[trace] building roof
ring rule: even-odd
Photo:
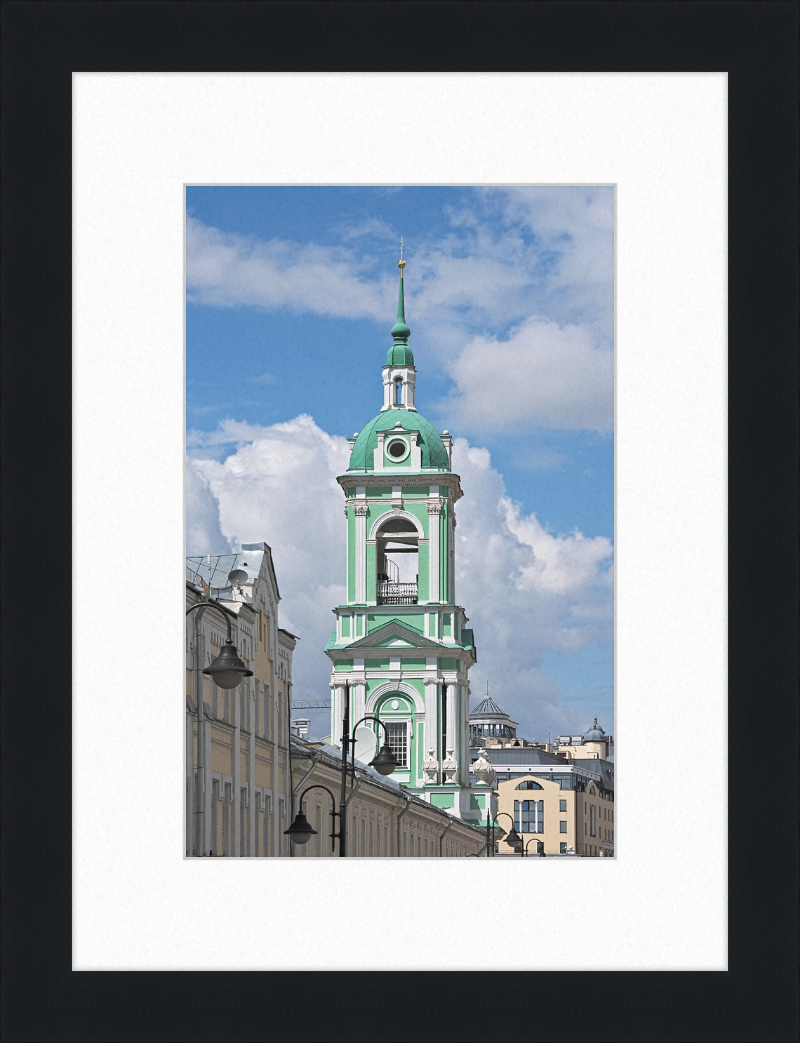
[[[470,718],[487,715],[488,714],[499,715],[506,717],[508,716],[492,699],[487,696],[470,712]]]
[[[572,762],[577,766],[601,775],[601,787],[605,789],[614,790],[614,763],[603,759],[584,758],[580,759],[576,759]]]
[[[529,747],[510,747],[492,748],[487,750],[487,756],[494,768],[507,765],[557,765],[567,769],[573,763],[537,747],[527,746]],[[591,763],[604,763],[599,761],[592,761]]]
[[[449,470],[449,464],[446,450],[439,434],[431,423],[417,412],[403,408],[393,408],[380,413],[371,420],[362,430],[355,441],[351,454],[348,470],[372,470],[374,461],[373,452],[378,446],[377,433],[393,429],[399,421],[405,429],[419,432],[418,443],[421,449],[421,459],[422,467]]]
[[[594,719],[594,725],[584,734],[584,742],[607,742],[608,739],[602,727],[599,727],[597,721],[597,716]]]

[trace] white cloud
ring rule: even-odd
[[[480,430],[494,430],[532,424],[561,429],[589,429],[609,433],[613,427],[613,356],[611,351],[598,346],[586,326],[564,326],[539,318],[531,318],[512,331],[507,339],[485,336],[475,336],[448,368],[456,386],[455,395],[437,407],[464,427]]]
[[[308,311],[336,317],[385,319],[391,313],[391,301],[397,290],[388,276],[377,282],[360,277],[370,265],[344,247],[332,247],[274,239],[262,243],[254,237],[224,232],[187,215],[186,236],[186,281],[189,301],[224,307],[248,305],[269,308],[286,308],[299,312]]]
[[[194,460],[186,459],[186,552],[187,556],[210,552],[225,553],[230,552],[230,544],[221,531],[219,504],[206,479],[195,465]]]
[[[585,711],[561,703],[557,682],[541,673],[541,657],[550,650],[567,653],[611,646],[611,542],[605,537],[587,538],[580,533],[556,534],[547,531],[532,514],[526,515],[508,498],[501,475],[492,466],[489,452],[457,438],[453,458],[466,496],[457,504],[457,601],[465,607],[475,631],[479,660],[473,672],[473,704],[482,693],[487,679],[498,702],[522,725],[521,733],[530,738],[585,727]],[[345,598],[345,523],[342,492],[334,478],[347,468],[347,440],[327,434],[306,415],[293,420],[267,428],[227,421],[205,440],[206,447],[234,443],[239,447],[223,461],[196,458],[191,463],[218,501],[221,531],[232,546],[263,540],[272,546],[281,596],[281,624],[301,637],[295,656],[295,691],[298,698],[328,698],[329,663],[321,650],[333,626],[332,608]],[[206,509],[196,497],[189,501],[188,527],[202,532],[202,520],[191,517],[192,505]],[[195,546],[196,553],[218,550],[216,545]]]
[[[562,325],[587,325],[609,347],[613,337],[613,194],[611,189],[571,188],[477,189],[469,206],[443,208],[452,228],[451,234],[428,240],[422,237],[407,246],[406,292],[407,320],[418,337],[423,330],[425,348],[442,360],[477,334],[493,337],[540,314]],[[340,241],[327,245],[273,239],[266,241],[209,227],[187,216],[187,288],[189,301],[224,307],[253,306],[388,323],[396,301],[396,274],[386,260],[364,251],[360,239],[397,239],[396,233],[380,217],[367,217],[358,226],[343,225],[333,229]]]
[[[399,235],[385,222],[376,218],[370,218],[357,225],[338,225],[333,230],[340,235],[343,241],[347,241],[366,236],[395,241],[399,244]]]

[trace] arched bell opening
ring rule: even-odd
[[[397,605],[418,604],[418,544],[419,536],[410,521],[402,518],[391,518],[382,525],[376,534],[377,566],[377,583],[376,600],[378,605]]]

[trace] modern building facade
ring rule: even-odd
[[[415,400],[417,375],[405,317],[403,266],[401,258],[397,317],[381,378],[383,403],[378,414],[350,439],[349,469],[337,478],[345,497],[347,556],[347,601],[335,607],[336,627],[324,649],[332,662],[331,741],[341,742],[344,701],[348,697],[351,725],[370,714],[386,724],[389,742],[400,764],[392,778],[433,806],[448,809],[466,821],[479,819],[487,806],[486,787],[470,782],[468,753],[469,671],[476,661],[475,640],[464,607],[458,603],[455,582],[455,506],[462,495],[459,477],[452,469],[453,439],[447,430],[440,433],[418,412]],[[360,758],[366,761],[378,740],[379,725],[364,722]]]
[[[511,815],[529,855],[537,855],[538,841],[542,841],[545,855],[614,856],[614,792],[598,780],[583,781],[578,772],[566,780],[541,771],[497,783],[498,812]],[[496,846],[499,854],[515,854],[516,849],[501,839]],[[499,823],[507,833],[510,826],[509,820],[500,815]]]
[[[289,845],[284,833],[291,801],[289,765],[290,703],[293,652],[298,638],[278,626],[279,591],[269,545],[245,544],[240,554],[206,555],[186,559],[186,608],[198,606],[210,599],[229,618],[238,655],[254,674],[229,691],[219,688],[200,672],[218,655],[226,636],[225,617],[216,610],[206,610],[201,613],[199,643],[195,630],[196,611],[187,614],[186,625],[186,854],[255,857],[288,855]],[[197,776],[198,753],[197,682],[202,686],[203,720],[203,784],[199,788]],[[197,792],[203,791],[202,806],[198,807]]]

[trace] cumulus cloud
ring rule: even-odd
[[[360,277],[374,263],[363,260],[350,249],[275,239],[261,241],[252,236],[228,233],[187,216],[186,235],[186,271],[187,299],[192,302],[223,307],[247,305],[268,308],[285,308],[298,312],[306,311],[338,317],[384,319],[391,313],[392,296],[396,297],[396,287],[388,276],[376,281]]]
[[[494,431],[516,425],[532,424],[554,428],[610,432],[613,427],[613,353],[598,346],[589,329],[579,326],[562,326],[535,316],[512,330],[507,339],[485,336],[474,337],[449,367],[456,388],[454,396],[437,407],[464,427]]]
[[[548,731],[569,731],[586,727],[585,711],[562,702],[556,681],[542,672],[542,657],[549,652],[575,653],[611,649],[613,641],[613,549],[609,537],[588,538],[578,531],[559,535],[546,529],[533,514],[525,514],[507,495],[502,477],[492,465],[489,452],[456,438],[453,458],[465,495],[456,508],[456,599],[465,607],[475,631],[479,660],[471,675],[474,698],[483,693],[486,681],[499,704],[524,726],[520,732],[528,738],[541,738]]]
[[[187,458],[186,465],[186,555],[191,556],[209,552],[226,553],[230,551],[229,541],[221,532],[219,502],[212,492],[207,480],[195,465],[195,461]]]
[[[193,464],[207,482],[218,503],[222,532],[234,548],[246,543],[264,541],[272,548],[281,599],[281,625],[302,638],[295,656],[294,682],[298,698],[328,697],[327,661],[321,650],[334,624],[333,607],[345,598],[345,571],[346,567],[344,501],[334,477],[346,470],[349,454],[348,440],[322,432],[310,416],[302,415],[290,421],[265,427],[226,421],[217,431],[195,441],[204,441],[207,447],[234,443],[238,447],[223,460],[194,458]],[[215,551],[213,545],[202,550]]]
[[[469,346],[475,338],[504,339],[511,327],[527,328],[541,315],[562,328],[578,330],[608,352],[613,342],[613,190],[606,188],[496,188],[471,192],[469,205],[444,207],[451,233],[407,243],[406,315],[421,347],[443,364],[467,344],[465,363],[469,361]],[[368,319],[385,325],[396,304],[396,275],[385,259],[369,252],[376,240],[398,238],[382,218],[367,217],[358,225],[332,229],[338,240],[331,244],[272,239],[266,241],[209,227],[190,215],[187,219],[187,300],[221,307],[252,306],[352,319]]]
[[[526,514],[511,500],[487,450],[458,437],[453,458],[466,496],[457,504],[456,598],[465,607],[475,631],[479,661],[473,672],[473,704],[482,693],[487,679],[498,702],[522,725],[521,734],[531,737],[585,727],[585,712],[563,702],[556,681],[542,672],[542,655],[552,650],[567,653],[610,648],[612,637],[611,541],[606,537],[587,538],[579,532],[561,534],[548,531],[533,514]],[[281,625],[301,637],[295,656],[295,691],[298,698],[328,698],[329,662],[321,650],[333,626],[332,608],[344,600],[346,568],[344,498],[334,478],[348,467],[348,441],[325,432],[307,415],[267,428],[227,421],[206,437],[206,450],[222,444],[237,447],[223,461],[196,457],[190,464],[218,505],[222,539],[235,549],[243,542],[265,541],[272,547],[281,595]],[[208,503],[196,497],[189,501],[188,527],[201,534]],[[195,554],[219,550],[215,543],[195,546]],[[196,519],[190,515],[194,505],[201,515]]]

